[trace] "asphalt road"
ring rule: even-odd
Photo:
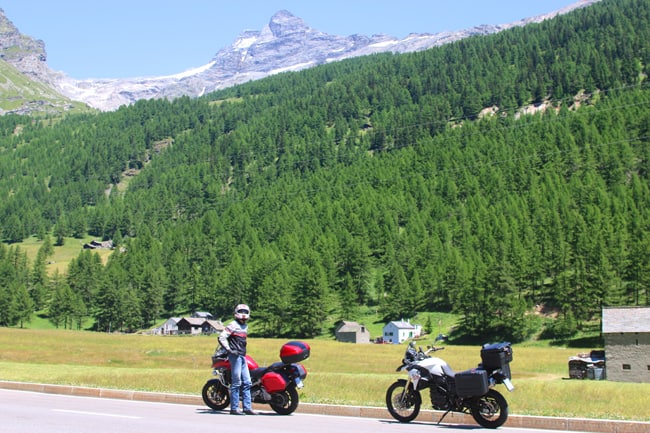
[[[390,419],[381,419],[295,413],[289,416],[276,415],[271,409],[260,411],[258,416],[233,416],[225,412],[214,412],[205,407],[191,405],[63,395],[13,390],[0,389],[0,433],[142,433],[146,432],[169,433],[211,431],[209,432],[266,433],[300,432],[305,433],[431,433],[432,429],[447,433],[475,431],[487,431],[475,425],[437,425],[433,422],[415,422],[403,424]],[[552,433],[560,430],[503,427],[498,430],[510,433]]]

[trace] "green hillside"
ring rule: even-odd
[[[244,300],[255,310],[258,336],[321,336],[336,319],[354,320],[374,311],[383,321],[414,317],[421,312],[450,312],[462,317],[452,338],[492,336],[519,341],[543,331],[541,336],[564,341],[596,326],[602,305],[650,305],[650,248],[649,112],[650,3],[637,0],[604,0],[594,5],[541,23],[457,42],[420,53],[398,55],[382,54],[335,63],[296,73],[287,73],[217,92],[198,99],[143,101],[110,113],[69,116],[51,125],[20,116],[0,117],[0,222],[0,325],[14,325],[34,310],[46,309],[52,321],[67,328],[91,316],[98,329],[138,330],[163,317],[200,309],[227,318],[233,305]],[[19,247],[29,236],[64,244],[69,237],[112,239],[118,246],[106,264],[88,249],[71,262],[64,276],[47,275],[48,247],[30,261]]]
[[[31,80],[5,61],[0,60],[0,113],[17,112],[37,113],[39,115],[59,115],[70,112],[75,112],[79,113],[92,111],[83,104],[69,100],[47,86],[38,82]]]

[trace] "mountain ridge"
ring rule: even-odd
[[[0,31],[0,47],[2,58],[31,79],[49,86],[69,100],[82,102],[101,111],[112,111],[123,105],[129,105],[141,99],[167,98],[171,99],[182,96],[197,97],[210,92],[279,73],[299,70],[335,61],[384,52],[402,53],[420,51],[476,35],[486,35],[513,27],[542,21],[575,9],[588,6],[601,0],[581,0],[555,11],[507,24],[475,26],[467,29],[434,33],[412,33],[401,39],[383,34],[368,36],[356,34],[345,36],[330,35],[312,28],[300,18],[285,10],[277,11],[261,30],[244,30],[235,39],[231,45],[220,49],[210,61],[203,65],[171,75],[110,79],[73,79],[62,72],[50,70],[46,62],[47,58],[44,42],[21,35],[0,9],[0,29],[7,27],[9,31]],[[20,56],[7,57],[7,46],[15,52],[25,52]]]

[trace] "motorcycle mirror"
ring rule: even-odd
[[[412,341],[410,342],[409,343],[409,347],[411,348],[415,348],[415,343],[416,342]]]

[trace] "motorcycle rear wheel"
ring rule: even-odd
[[[471,414],[477,423],[486,428],[496,429],[506,422],[508,415],[508,407],[506,399],[497,391],[491,388],[486,395],[477,398],[472,404],[471,409]]]
[[[387,408],[392,417],[402,423],[410,422],[418,416],[422,404],[420,392],[415,391],[411,385],[406,389],[406,381],[397,381],[389,386],[386,393],[386,402]]]
[[[230,398],[229,389],[222,384],[218,379],[211,379],[203,386],[202,393],[202,397],[205,404],[212,409],[217,411],[222,410],[229,406]]]
[[[291,387],[292,388],[288,388],[281,392],[271,394],[272,398],[270,404],[271,408],[278,414],[283,415],[288,415],[292,413],[297,409],[299,402],[299,394],[295,388]]]

